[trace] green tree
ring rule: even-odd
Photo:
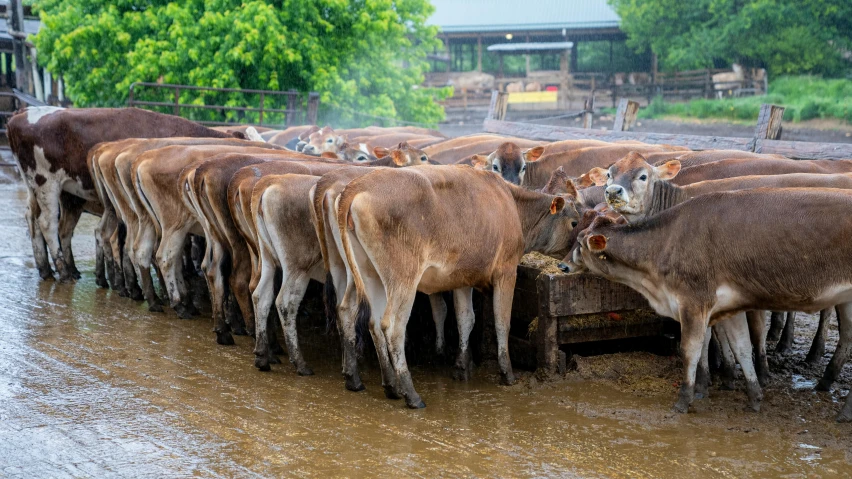
[[[78,106],[120,106],[126,103],[129,86],[138,81],[249,89],[316,91],[321,93],[321,113],[325,120],[340,124],[370,124],[370,115],[434,124],[444,118],[443,108],[434,101],[449,94],[447,90],[420,88],[426,66],[425,55],[438,44],[436,27],[424,25],[433,9],[427,0],[188,0],[181,2],[162,0],[43,0],[37,4],[43,27],[35,38],[39,62],[52,72],[64,75],[67,94]],[[230,105],[257,104],[257,96],[181,93],[181,102],[200,104],[223,101]],[[219,112],[195,111],[198,120]],[[265,98],[265,107],[274,100]]]
[[[839,75],[850,71],[850,61],[844,58],[852,48],[852,0],[696,0],[687,2],[680,0],[609,0],[620,16],[622,23],[621,28],[628,34],[628,44],[639,51],[650,50],[657,54],[662,68],[669,70],[729,66],[733,61],[747,66],[766,67],[772,75],[808,73]]]

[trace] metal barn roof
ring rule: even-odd
[[[550,42],[540,43],[514,43],[494,44],[487,47],[487,51],[496,52],[511,52],[516,53],[521,52],[544,51],[555,51],[568,50],[573,47],[573,42]]]
[[[445,33],[481,32],[564,29],[569,30],[619,27],[620,18],[605,0],[431,0],[436,10],[427,23],[439,26]]]

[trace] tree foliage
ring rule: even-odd
[[[79,106],[119,106],[125,104],[131,83],[141,81],[243,89],[318,91],[321,95],[321,110],[326,120],[337,124],[370,123],[369,115],[433,123],[443,119],[443,109],[433,101],[449,92],[419,87],[426,67],[425,54],[437,45],[436,27],[424,25],[433,8],[426,0],[189,0],[178,2],[163,0],[44,0],[37,3],[43,27],[35,39],[40,63],[52,72],[64,75],[67,95]],[[202,104],[223,101],[233,105],[257,104],[258,99],[233,94],[223,95],[181,93],[181,102]]]
[[[807,73],[833,75],[844,74],[851,67],[848,58],[852,45],[852,0],[696,0],[687,2],[680,0],[609,0],[622,19],[622,29],[627,33],[629,45],[640,51],[650,49],[657,54],[662,68],[680,70],[730,65],[733,61],[747,66],[766,67],[772,75]]]

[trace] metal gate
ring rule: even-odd
[[[135,82],[129,87],[128,105],[184,117],[206,125],[223,126],[227,125],[250,124],[274,128],[281,128],[304,124],[316,124],[319,102],[319,93],[311,92],[306,95],[296,91],[281,91],[223,88],[141,82]],[[209,104],[207,100],[220,101],[227,98],[228,103],[237,102],[245,106]]]

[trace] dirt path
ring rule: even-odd
[[[150,314],[143,305],[96,288],[92,274],[93,218],[85,216],[73,243],[85,278],[74,286],[38,281],[23,220],[23,191],[15,185],[0,186],[0,278],[0,449],[0,477],[335,477],[339,476],[466,477],[844,477],[852,472],[852,425],[837,425],[833,420],[842,393],[818,394],[793,388],[783,372],[769,393],[763,413],[743,413],[744,392],[713,392],[711,398],[697,402],[697,414],[672,414],[677,360],[640,353],[579,359],[580,370],[557,382],[540,383],[528,372],[515,387],[498,387],[493,370],[479,367],[470,383],[453,382],[446,368],[414,367],[414,380],[429,407],[411,412],[401,402],[384,399],[374,361],[364,362],[367,392],[345,392],[333,338],[324,335],[321,317],[303,317],[299,325],[306,356],[317,375],[299,378],[289,364],[274,366],[270,374],[254,370],[251,340],[239,336],[235,347],[216,346],[210,319],[180,320],[172,313]],[[663,389],[630,386],[626,376],[645,382],[663,380]]]

